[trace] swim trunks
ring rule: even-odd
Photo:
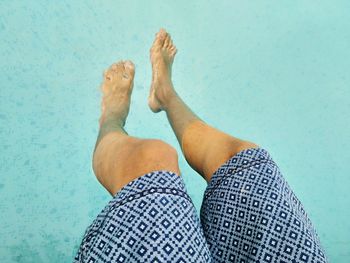
[[[182,178],[173,172],[163,170],[148,173],[130,182],[114,195],[112,199],[86,230],[74,262],[173,262],[237,262],[241,263],[256,262],[327,262],[327,260],[317,234],[299,199],[294,194],[267,150],[261,147],[242,150],[229,159],[216,170],[205,190],[199,218],[196,210],[188,194]]]

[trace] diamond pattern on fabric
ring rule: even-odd
[[[265,149],[260,147],[243,150],[231,158],[215,171],[205,191],[201,211],[201,222],[207,242],[213,258],[213,262],[327,262],[317,234],[301,203],[295,195],[282,175],[278,167]]]
[[[132,181],[120,190],[99,214],[86,231],[76,256],[74,262],[152,262],[212,262],[211,258],[196,211],[192,202],[186,191],[182,178],[174,173],[167,171],[156,171],[144,175]]]
[[[76,256],[73,262],[184,262],[237,262],[241,263],[266,262],[300,262],[321,263],[328,262],[317,234],[301,203],[291,189],[268,152],[260,147],[243,150],[231,158],[215,171],[205,191],[199,219],[181,177],[169,171],[157,171],[146,174],[134,180],[122,188],[99,214],[86,231]]]

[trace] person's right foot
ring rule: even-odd
[[[150,55],[152,66],[152,82],[149,96],[148,100],[148,104],[150,108],[153,112],[158,112],[165,109],[166,104],[168,99],[175,94],[172,83],[171,78],[171,73],[172,65],[177,49],[173,44],[170,36],[164,29],[160,29],[160,31],[156,35],[154,42],[150,50]]]

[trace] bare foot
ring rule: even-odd
[[[126,118],[129,112],[130,102],[130,97],[132,92],[135,69],[134,64],[130,61],[120,61],[111,65],[104,73],[104,80],[102,84],[101,89],[103,93],[103,97],[101,105],[102,107],[102,114],[99,121],[101,127],[107,120],[111,120],[122,127],[124,126]]]
[[[173,44],[170,36],[164,29],[160,29],[160,30],[156,35],[154,42],[150,50],[150,55],[152,66],[152,82],[149,96],[148,101],[149,106],[153,112],[158,112],[165,109],[167,101],[175,93],[171,79],[171,71],[172,65],[177,49]]]

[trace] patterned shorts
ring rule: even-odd
[[[182,178],[174,173],[165,170],[148,173],[130,182],[117,193],[87,229],[75,258],[73,262],[128,262],[132,263],[159,262],[179,263],[184,262],[236,262],[240,263],[255,262],[327,262],[317,234],[302,205],[281,174],[279,168],[265,149],[258,147],[244,150],[235,155],[215,171],[205,191],[199,219],[193,204],[187,192]]]

